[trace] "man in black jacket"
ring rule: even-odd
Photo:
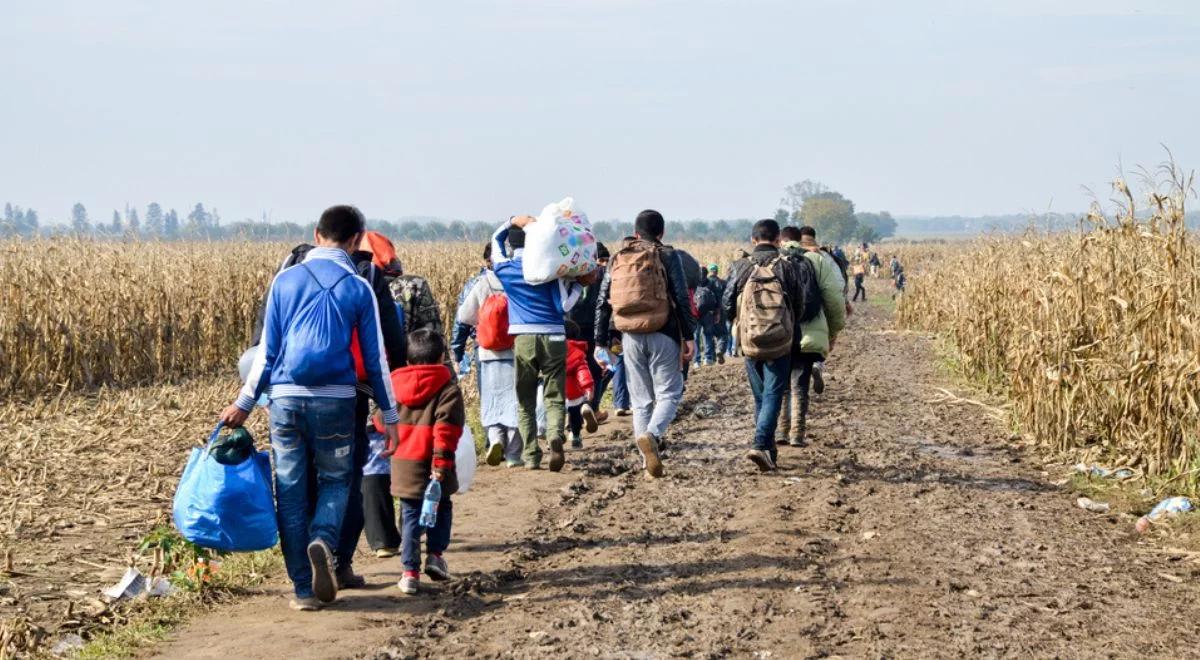
[[[745,362],[748,377],[755,400],[756,426],[753,447],[747,456],[762,472],[775,469],[778,456],[775,441],[776,425],[789,382],[792,348],[800,334],[794,331],[789,348],[782,356],[767,360],[755,360],[747,356]],[[804,297],[796,267],[793,263],[783,258],[779,251],[780,228],[776,220],[761,220],[754,225],[752,235],[754,250],[748,257],[734,264],[724,296],[723,308],[728,318],[737,326],[741,294],[758,266],[768,266],[778,279],[790,306],[795,329],[799,328]],[[744,327],[737,327],[735,338],[744,332]]]
[[[633,412],[634,435],[648,475],[655,478],[663,476],[663,467],[659,454],[667,428],[675,416],[683,394],[683,367],[693,356],[695,323],[681,260],[674,249],[661,243],[665,230],[665,220],[659,211],[647,210],[639,214],[635,223],[635,236],[624,240],[622,251],[614,256],[603,278],[596,307],[595,336],[597,347],[610,346],[610,323],[613,319],[612,273],[620,267],[622,258],[631,258],[632,251],[656,250],[663,267],[666,291],[649,294],[663,296],[669,308],[664,326],[652,332],[622,331],[621,350]]]
[[[366,430],[372,389],[361,381],[357,388],[354,454],[354,466],[347,505],[338,546],[334,551],[338,589],[365,587],[365,580],[353,571],[352,563],[355,550],[365,525],[362,488],[362,470],[368,459],[369,445]],[[371,286],[375,294],[381,330],[389,367],[392,371],[406,365],[405,335],[389,285],[387,273],[373,263],[373,252],[356,249],[350,256],[357,271]],[[302,263],[313,246],[306,243],[296,246],[282,264],[280,271]],[[253,337],[256,346],[261,338],[265,304],[260,304]],[[309,491],[315,491],[315,470],[310,472],[314,479]]]

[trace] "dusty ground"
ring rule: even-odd
[[[665,480],[649,481],[639,472],[624,421],[609,423],[559,474],[483,468],[472,492],[458,499],[454,544],[447,556],[459,580],[414,598],[401,596],[391,585],[399,576],[398,561],[359,560],[376,588],[346,593],[335,607],[317,614],[290,613],[282,584],[193,622],[159,650],[163,657],[378,657],[547,656],[633,658],[676,656],[867,657],[1051,656],[1182,657],[1193,655],[1198,635],[1196,565],[1128,536],[1129,519],[1083,512],[1036,462],[1009,443],[1007,430],[977,406],[949,400],[933,388],[951,386],[936,371],[929,338],[888,331],[887,311],[875,305],[863,309],[839,345],[829,389],[814,406],[810,448],[783,448],[779,473],[761,476],[741,456],[750,441],[751,405],[740,361],[696,373],[672,436]]]

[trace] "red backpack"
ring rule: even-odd
[[[502,290],[497,292],[493,289],[484,302],[479,311],[478,325],[476,329],[476,342],[482,348],[497,352],[511,350],[515,343],[515,339],[509,332],[508,299],[506,294]]]

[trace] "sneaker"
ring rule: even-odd
[[[399,552],[399,548],[384,547],[375,550],[374,555],[378,558],[382,559],[395,557]]]
[[[789,438],[788,442],[791,446],[801,448],[807,446],[807,442],[804,436],[794,436]]]
[[[548,468],[552,472],[560,472],[565,463],[564,443],[561,438],[556,438],[550,442],[550,456]]]
[[[825,382],[823,373],[824,369],[824,362],[815,362],[812,371],[812,383],[813,391],[817,394],[822,394],[825,389]]]
[[[419,575],[414,571],[410,572],[406,571],[397,586],[402,593],[409,595],[416,595],[419,591]]]
[[[725,363],[725,358],[724,354],[721,354],[717,356],[717,364],[722,365],[726,364]]]
[[[598,428],[598,421],[595,412],[589,404],[584,404],[581,408],[581,415],[585,423],[585,427],[588,433],[595,433]]]
[[[310,562],[313,579],[313,590],[317,599],[324,603],[329,603],[335,600],[337,592],[337,581],[334,574],[332,554],[327,544],[322,539],[316,539],[307,546],[307,554]]]
[[[289,608],[296,611],[316,611],[321,609],[321,603],[316,597],[293,597],[289,603]]]
[[[570,447],[574,449],[583,449],[583,443],[581,438],[578,434],[570,433],[568,435]]]
[[[432,579],[436,581],[444,581],[452,579],[447,563],[441,556],[435,555],[428,555],[425,562],[425,573]]]
[[[503,458],[503,447],[501,443],[497,442],[492,442],[488,447],[486,455],[486,463],[490,466],[498,466],[501,462]]]
[[[776,445],[783,446],[788,446],[792,444],[791,440],[786,437],[777,437],[776,440]]]
[[[601,410],[595,412],[596,420],[598,424],[602,424],[606,422],[609,417],[609,412]]]
[[[360,589],[366,587],[367,583],[364,577],[355,573],[350,565],[345,567],[340,567],[336,570],[335,574],[338,590],[349,589]]]
[[[526,463],[522,460],[506,460],[505,464],[507,468],[516,468],[525,467]]]
[[[630,409],[626,408],[619,408],[615,410],[616,416],[621,417],[625,417],[630,415],[631,413]]]
[[[761,472],[768,472],[776,469],[776,465],[769,452],[765,450],[752,449],[746,454],[747,458],[755,464]]]
[[[663,466],[659,456],[659,445],[655,438],[648,434],[643,434],[637,438],[637,447],[643,458],[643,467],[650,476],[654,478],[659,478],[663,476],[664,472]]]

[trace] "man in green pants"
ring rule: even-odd
[[[560,279],[541,284],[530,284],[525,281],[523,271],[524,227],[535,220],[529,216],[515,216],[500,227],[493,236],[493,272],[500,281],[508,298],[509,332],[515,339],[514,347],[519,430],[525,442],[524,459],[529,469],[541,469],[542,450],[538,442],[536,415],[539,382],[543,384],[546,415],[546,437],[550,449],[549,470],[560,471],[566,461],[564,452],[566,343],[564,316],[579,298],[589,279],[582,277],[579,283]]]

